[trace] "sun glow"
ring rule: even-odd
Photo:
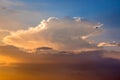
[[[0,66],[7,66],[11,64],[12,63],[16,63],[19,62],[15,59],[8,56],[1,56],[0,54]]]

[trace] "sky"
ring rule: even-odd
[[[22,79],[31,80],[88,80],[119,80],[120,78],[120,38],[119,32],[120,32],[120,1],[118,0],[60,0],[0,0],[0,80],[24,80]]]

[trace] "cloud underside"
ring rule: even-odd
[[[2,74],[0,74],[1,75],[0,79],[6,79],[8,78],[12,80],[17,80],[15,79],[20,80],[26,79],[33,80],[38,80],[42,79],[47,80],[75,80],[73,79],[78,80],[82,80],[80,79],[87,80],[94,80],[92,79],[97,80],[119,80],[120,78],[119,76],[120,70],[119,71],[120,63],[119,61],[118,64],[114,64],[114,67],[113,64],[104,64],[103,62],[99,63],[93,63],[95,62],[89,64],[83,63],[85,64],[17,64],[18,67],[9,67],[6,69],[5,69],[2,67],[0,73],[3,73],[3,71],[4,69],[4,73],[7,74],[7,77],[6,77]],[[103,60],[107,62],[112,61],[110,60]],[[7,70],[12,70],[12,72],[7,72],[9,71]],[[116,61],[112,60],[114,61],[112,62],[118,62]],[[13,75],[17,75],[14,77]],[[11,73],[14,74],[12,75],[11,74]]]
[[[98,62],[102,60],[100,59],[113,59],[120,60],[120,52],[114,51],[99,50],[85,51],[80,52],[66,51],[55,51],[49,48],[50,49],[43,47],[45,48],[40,48],[42,49],[35,52],[33,53],[35,54],[28,54],[28,52],[21,51],[20,49],[12,46],[0,46],[0,60],[1,64],[4,62],[7,63],[5,62],[10,63],[67,63],[65,64],[70,63],[83,63],[87,61],[87,62],[90,61],[98,61]],[[2,60],[3,62],[1,62]]]
[[[89,48],[90,49],[96,48],[97,46],[94,42],[93,40],[88,40],[89,37],[94,36],[98,33],[100,33],[100,30],[95,27],[99,27],[98,28],[102,25],[98,23],[95,23],[89,22],[83,19],[77,18],[79,17],[69,18],[65,18],[60,19],[52,17],[47,20],[43,20],[38,26],[34,27],[30,27],[29,29],[25,30],[19,30],[15,32],[11,32],[11,34],[7,36],[3,39],[3,42],[8,45],[10,45],[21,48],[26,49],[34,49],[40,47],[49,47],[53,48],[57,50],[72,50],[87,49]]]
[[[109,80],[119,80],[120,78],[119,76],[120,72],[120,54],[119,52],[109,51],[99,50],[91,51],[87,51],[81,52],[77,54],[73,52],[57,52],[57,54],[49,54],[46,50],[47,55],[41,55],[42,51],[41,51],[38,53],[33,54],[29,54],[26,52],[22,51],[15,47],[11,46],[0,46],[0,55],[1,59],[2,57],[6,59],[7,58],[9,57],[9,61],[6,62],[8,62],[12,61],[11,64],[7,65],[5,64],[7,63],[0,63],[0,75],[1,75],[0,79],[8,80],[6,79],[13,80],[20,80],[27,79],[32,80],[36,79],[37,80],[41,79],[48,80],[75,80],[73,79],[80,80],[80,79],[87,80]],[[2,60],[4,61],[3,58]],[[4,76],[6,75],[7,77]],[[13,76],[16,75],[15,77]]]

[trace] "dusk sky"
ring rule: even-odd
[[[0,0],[0,80],[120,80],[120,34],[119,36],[120,30],[120,0]]]

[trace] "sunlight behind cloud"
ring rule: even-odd
[[[0,54],[0,66],[9,66],[13,63],[15,63],[20,62],[15,59],[8,56],[1,56]]]

